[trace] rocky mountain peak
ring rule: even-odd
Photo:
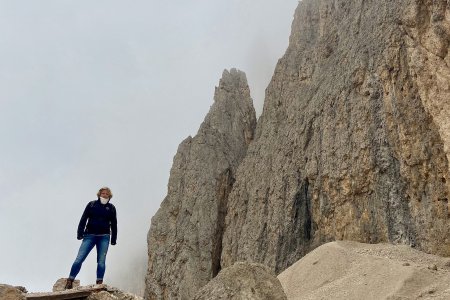
[[[219,82],[219,86],[215,88],[214,102],[209,111],[197,134],[199,137],[208,134],[224,140],[221,141],[234,149],[230,149],[231,153],[239,152],[240,161],[245,153],[246,147],[253,138],[254,127],[256,126],[256,119],[250,92],[245,73],[234,68],[229,71],[225,69]]]
[[[245,73],[233,69],[224,72],[219,84],[215,91],[214,102],[196,135],[188,138],[180,144],[171,170],[168,187],[168,193],[160,208],[153,218],[148,236],[149,250],[149,265],[147,279],[147,287],[145,295],[147,299],[191,299],[195,293],[221,270],[220,259],[222,248],[222,237],[229,193],[234,183],[238,166],[246,154],[248,144],[253,138],[256,121],[255,113],[246,79]]]
[[[246,75],[244,72],[234,68],[233,68],[229,70],[225,69],[222,74],[222,76],[219,82],[219,86],[218,89],[220,90],[233,91],[237,92],[238,91],[246,93],[248,93],[249,97],[250,93],[247,81]],[[217,89],[216,92],[218,92]]]
[[[175,158],[169,182],[169,192],[152,224],[149,236],[149,291],[153,289],[155,297],[171,298],[192,296],[191,290],[202,286],[221,269],[242,261],[262,263],[278,274],[312,250],[329,241],[348,240],[369,243],[387,243],[408,245],[429,253],[450,256],[449,200],[450,186],[449,160],[450,156],[450,54],[450,7],[447,0],[356,1],[334,0],[304,0],[299,2],[292,25],[289,47],[278,63],[266,92],[263,112],[253,136],[254,120],[246,78],[237,70],[225,71],[216,91],[214,103],[197,136],[182,143]],[[206,221],[198,216],[208,216]]]

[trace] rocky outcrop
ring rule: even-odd
[[[25,300],[25,296],[22,290],[18,288],[10,285],[4,284],[0,284],[0,299],[3,300]]]
[[[100,284],[84,286],[77,286],[70,289],[66,289],[60,290],[59,283],[63,281],[62,278],[55,283],[56,291],[50,292],[27,293],[25,289],[22,300],[56,300],[75,299],[84,300],[82,299],[91,300],[142,300],[143,298],[138,296],[131,293],[125,292],[112,286],[108,286],[104,284]],[[4,300],[1,293],[0,294],[0,299]],[[11,300],[19,300],[15,298],[11,298]],[[6,300],[9,298],[4,298]]]
[[[195,295],[194,300],[202,300],[221,299],[225,300],[236,299],[236,300],[243,299],[266,300],[264,299],[279,300],[285,300],[287,299],[280,282],[275,276],[271,270],[264,265],[253,263],[238,262],[228,268],[224,269]]]
[[[312,251],[281,273],[278,277],[289,300],[324,299],[342,300],[425,299],[450,299],[450,263],[449,259],[421,252],[404,245],[377,244],[373,245],[347,241],[339,241],[325,244]]]
[[[125,292],[116,288],[108,286],[106,291],[101,291],[97,293],[93,293],[85,300],[142,300],[143,298],[138,296],[131,293]]]
[[[450,256],[450,227],[448,214],[450,138],[450,58],[448,54],[450,35],[450,5],[448,1],[414,0],[388,1],[304,0],[299,3],[292,26],[289,47],[278,63],[272,81],[267,89],[263,113],[257,125],[256,137],[239,169],[229,198],[223,242],[222,266],[230,266],[236,261],[251,261],[264,263],[279,273],[311,250],[328,241],[344,239],[371,243],[386,242],[411,245],[428,252]]]
[[[52,291],[54,292],[63,291],[65,290],[65,286],[67,281],[67,278],[61,278],[57,280],[53,286]],[[80,286],[80,280],[74,280],[72,285],[74,289]]]
[[[189,137],[180,144],[171,169],[167,196],[162,203],[160,208],[153,218],[148,236],[149,257],[145,299],[191,299],[197,291],[221,270],[220,259],[222,248],[222,237],[229,193],[233,185],[238,166],[246,154],[247,146],[253,138],[256,118],[245,74],[232,68],[229,72],[225,70],[214,95],[214,103],[195,137]]]

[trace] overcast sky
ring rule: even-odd
[[[105,0],[0,0],[0,201],[0,283],[25,286],[30,291],[49,291],[57,278],[67,277],[80,243],[76,238],[76,228],[84,208],[89,201],[96,199],[96,193],[100,186],[109,186],[114,194],[112,201],[118,212],[118,242],[108,251],[105,281],[115,283],[134,271],[135,265],[147,257],[146,236],[152,217],[166,193],[170,168],[179,143],[190,134],[194,136],[213,101],[213,95],[223,70],[235,67],[246,72],[258,117],[262,110],[264,91],[273,73],[275,65],[286,49],[297,0],[213,0],[169,1],[139,0],[127,1]],[[83,285],[95,282],[95,249],[83,267],[78,277]]]

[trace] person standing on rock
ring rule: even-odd
[[[97,275],[96,284],[102,284],[105,271],[105,262],[109,244],[115,245],[117,238],[117,225],[116,210],[113,204],[109,203],[113,195],[111,191],[108,187],[101,187],[97,194],[98,199],[88,203],[83,213],[78,226],[77,235],[77,239],[82,241],[78,254],[71,268],[69,277],[66,282],[65,289],[71,289],[74,281],[81,268],[82,264],[95,245],[97,252]]]

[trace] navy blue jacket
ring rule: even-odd
[[[98,199],[93,201],[89,202],[84,211],[80,220],[77,232],[77,238],[82,239],[83,235],[88,234],[111,234],[111,244],[116,244],[117,234],[117,225],[116,210],[113,204],[109,203],[103,205]]]

